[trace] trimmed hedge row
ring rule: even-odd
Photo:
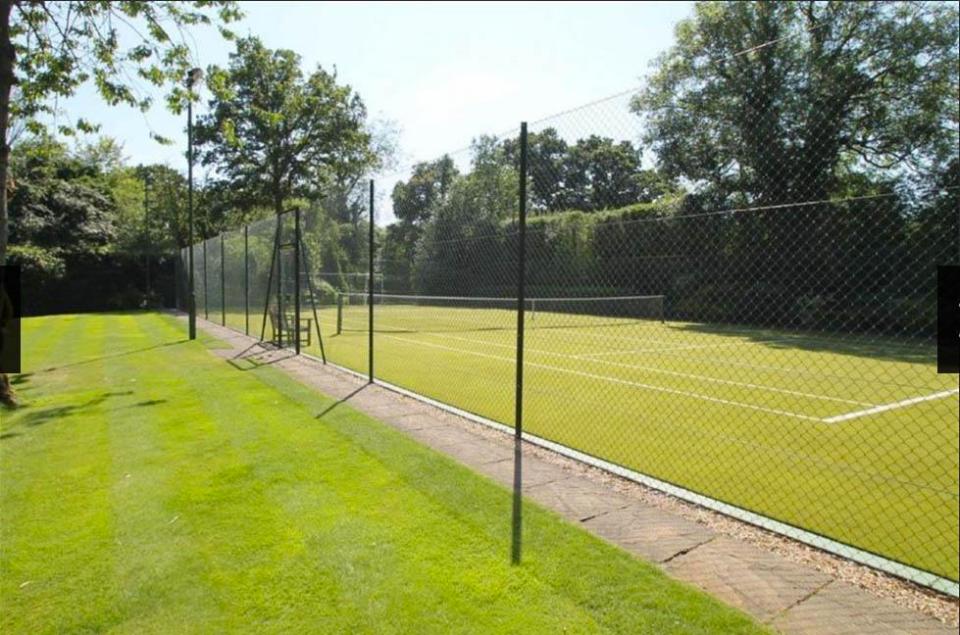
[[[641,294],[665,294],[668,319],[721,324],[742,324],[841,332],[876,332],[928,338],[934,335],[936,323],[936,265],[957,262],[959,233],[955,195],[909,207],[891,197],[818,204],[802,204],[774,209],[713,212],[697,209],[693,198],[665,204],[643,204],[598,213],[566,212],[530,218],[527,231],[527,286],[530,297]],[[516,291],[516,225],[510,221],[495,228],[445,227],[443,233],[426,231],[417,245],[409,288],[417,294],[514,296]],[[390,263],[385,263],[385,274],[391,275]]]

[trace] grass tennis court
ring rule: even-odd
[[[388,427],[316,393],[268,365],[242,371],[210,354],[202,345],[217,346],[215,341],[186,342],[183,322],[165,315],[137,313],[33,318],[24,321],[25,370],[17,385],[26,407],[3,415],[0,436],[3,487],[0,491],[0,632],[309,632],[332,633],[563,632],[679,633],[764,632],[753,621],[533,505],[525,506],[525,560],[520,567],[509,566],[511,493]]]
[[[935,349],[872,337],[832,337],[828,335],[540,312],[529,318],[526,340],[525,430],[690,489],[952,579],[958,578],[958,402],[956,376],[936,374]],[[376,376],[382,380],[512,426],[516,342],[515,313],[507,309],[378,305],[375,341]],[[361,372],[367,372],[367,307],[344,307],[342,334],[336,335],[336,308],[323,307],[320,317],[328,360]]]

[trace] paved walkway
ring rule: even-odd
[[[685,581],[746,612],[780,632],[794,634],[828,633],[832,634],[957,633],[939,620],[894,604],[811,567],[791,562],[779,555],[717,533],[703,525],[614,490],[579,471],[536,456],[544,450],[529,451],[525,448],[522,466],[524,495],[600,537],[646,560],[658,564],[673,577]],[[513,481],[513,439],[430,405],[376,385],[368,385],[362,379],[285,350],[263,350],[254,339],[199,319],[198,326],[232,346],[215,352],[227,359],[251,358],[260,363],[272,363],[304,383],[410,435],[419,442],[449,456],[510,488]]]

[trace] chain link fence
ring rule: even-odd
[[[958,594],[958,379],[936,369],[936,267],[960,261],[957,163],[926,161],[908,170],[901,161],[879,165],[832,147],[838,136],[825,122],[807,122],[805,136],[785,137],[776,105],[745,100],[740,138],[723,138],[720,130],[700,130],[688,141],[671,127],[691,133],[683,103],[654,103],[648,90],[637,89],[531,124],[525,134],[481,135],[470,148],[409,165],[399,173],[336,188],[303,209],[203,242],[195,267],[198,314],[282,346],[300,346],[301,352],[505,426],[515,426],[518,310],[524,313],[523,431],[531,439],[700,504],[941,591]],[[731,156],[678,157],[687,142],[728,149]],[[523,303],[517,301],[521,274],[526,291]],[[526,200],[519,199],[520,180],[525,177]],[[372,208],[380,223],[370,231]]]

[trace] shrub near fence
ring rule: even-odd
[[[28,316],[67,313],[77,313],[171,307],[175,306],[175,257],[155,256],[146,261],[143,256],[128,254],[111,254],[107,255],[77,255],[66,258],[62,268],[52,272],[30,266],[24,262],[22,277],[23,299],[23,315]],[[12,257],[11,264],[22,264]]]
[[[528,236],[530,271],[527,284],[536,295],[666,294],[668,318],[680,320],[861,333],[910,333],[911,337],[932,337],[935,326],[935,277],[905,275],[904,263],[930,273],[957,252],[956,220],[943,215],[936,221],[937,210],[958,200],[955,191],[926,199],[914,209],[902,209],[894,197],[787,207],[762,213],[747,208],[697,213],[681,201],[645,204],[591,213],[572,211],[534,217],[529,221]],[[489,238],[451,238],[432,242],[432,250],[414,264],[413,294],[452,295],[467,284],[477,296],[509,292],[510,286],[489,286],[491,263],[511,262],[516,248],[514,222],[490,228]],[[792,215],[804,229],[780,234],[779,222]]]

